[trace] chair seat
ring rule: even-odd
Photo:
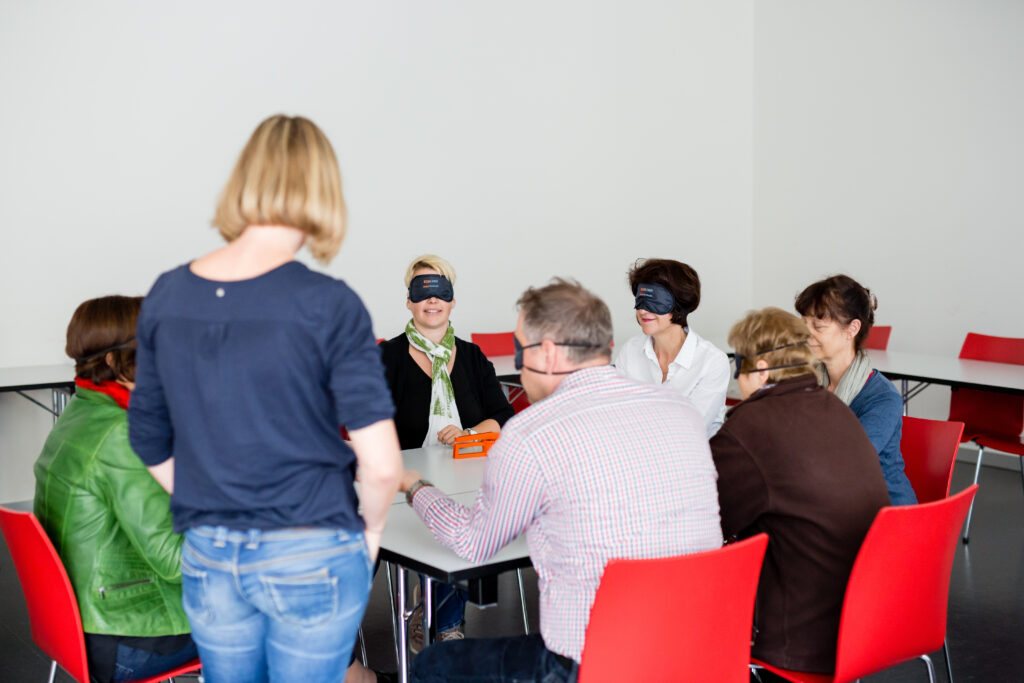
[[[752,663],[787,679],[787,680],[808,683],[831,683],[835,680],[832,675],[798,671],[786,669],[774,666],[759,660],[752,658]]]
[[[1019,436],[987,434],[988,435],[978,435],[973,440],[981,446],[999,451],[1013,454],[1024,457],[1024,440]]]

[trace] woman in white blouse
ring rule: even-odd
[[[663,384],[681,392],[689,398],[703,418],[709,438],[718,430],[724,420],[726,395],[730,373],[729,360],[725,353],[693,331],[687,324],[688,315],[698,308],[700,297],[700,282],[697,274],[689,265],[670,259],[637,260],[629,273],[629,283],[635,298],[636,319],[643,333],[627,341],[617,357],[616,366],[620,375],[646,384]]]

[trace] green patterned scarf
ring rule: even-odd
[[[405,333],[410,345],[414,348],[426,354],[432,361],[432,374],[430,408],[428,428],[423,446],[438,445],[437,433],[446,426],[453,424],[461,429],[461,422],[448,368],[454,350],[455,342],[454,328],[450,323],[440,344],[436,344],[422,335],[416,328],[411,318],[406,327]]]

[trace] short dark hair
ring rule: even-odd
[[[523,330],[531,343],[547,338],[557,342],[578,344],[587,346],[568,346],[566,356],[572,363],[580,363],[599,357],[610,360],[613,331],[610,311],[604,301],[575,281],[555,277],[547,286],[539,288],[528,288],[516,302],[523,315]]]
[[[835,321],[845,326],[856,320],[860,321],[861,327],[854,340],[855,349],[860,350],[874,323],[874,311],[877,307],[877,298],[869,290],[847,275],[838,274],[812,284],[807,287],[796,297],[795,307],[799,315]]]
[[[698,308],[700,300],[700,282],[697,272],[687,264],[672,259],[638,259],[628,273],[629,282],[632,293],[636,295],[638,284],[649,283],[662,285],[670,291],[676,301],[671,314],[671,322],[686,327],[688,315]]]
[[[122,378],[128,381],[134,381],[135,363],[135,348],[112,350],[112,363],[108,365],[104,354],[91,358],[95,354],[117,346],[130,343],[135,338],[138,315],[141,307],[142,297],[131,297],[115,295],[88,300],[78,306],[68,326],[65,351],[67,355],[76,361],[76,377],[98,383]]]

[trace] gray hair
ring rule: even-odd
[[[523,315],[523,329],[530,343],[538,342],[545,338],[560,343],[580,344],[585,346],[565,346],[568,361],[578,364],[600,357],[610,360],[613,329],[610,312],[605,302],[575,281],[555,277],[547,286],[539,288],[528,288],[516,302]]]

